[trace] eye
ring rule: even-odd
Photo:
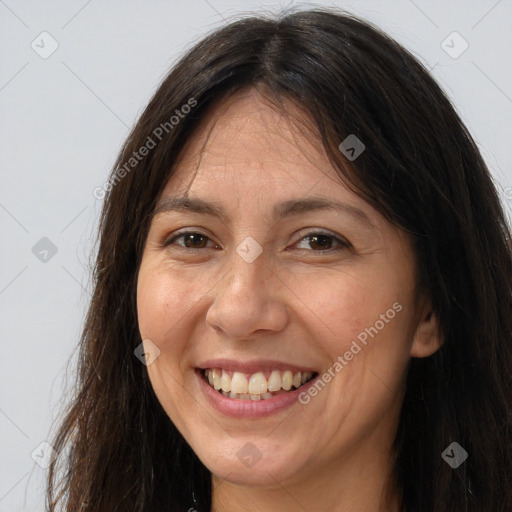
[[[326,232],[320,232],[312,232],[300,239],[297,245],[304,241],[314,250],[309,252],[329,252],[333,250],[338,250],[351,247],[351,244],[345,240]],[[176,245],[188,249],[202,249],[207,248],[208,241],[213,243],[209,237],[199,232],[191,231],[186,231],[176,235],[164,242],[164,246]],[[182,240],[182,243],[176,243],[178,240]],[[218,248],[218,245],[214,244],[214,248]],[[305,250],[300,247],[299,250]]]
[[[193,249],[201,249],[206,248],[206,241],[211,241],[207,236],[201,233],[192,231],[187,231],[179,234],[164,242],[163,246],[176,245],[184,248]],[[183,240],[183,244],[175,244],[176,240],[180,240],[181,239]]]
[[[316,247],[319,248],[314,250],[313,252],[329,252],[332,250],[336,250],[345,249],[351,247],[351,244],[347,241],[343,239],[328,233],[319,231],[321,232],[311,232],[299,240],[297,245],[303,242],[301,241],[307,240],[306,243],[312,248]]]

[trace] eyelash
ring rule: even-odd
[[[341,250],[351,248],[351,244],[347,241],[330,233],[322,231],[311,231],[302,237],[297,243],[314,236],[319,235],[333,240],[338,243],[338,247],[332,248],[325,250],[316,250],[298,249],[302,251],[321,253],[330,253],[337,250]],[[167,247],[171,245],[178,239],[190,234],[199,235],[209,240],[211,240],[208,236],[196,231],[186,231],[175,234],[170,238],[164,241],[163,246]],[[178,247],[191,251],[207,249],[207,247],[203,248],[189,248],[179,244]]]

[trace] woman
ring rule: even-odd
[[[512,510],[512,406],[509,389],[512,382],[512,272],[509,230],[485,162],[448,99],[417,59],[374,26],[338,11],[314,10],[285,15],[278,19],[247,18],[215,31],[190,50],[164,80],[124,144],[107,187],[101,221],[94,294],[82,336],[78,392],[53,443],[64,465],[60,481],[57,460],[50,467],[48,495],[49,509],[100,511],[323,510],[407,512],[495,512]]]

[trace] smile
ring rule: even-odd
[[[204,380],[214,389],[224,396],[236,400],[250,400],[254,401],[267,400],[279,395],[294,391],[310,381],[316,376],[316,372],[308,372],[285,370],[260,371],[255,373],[250,374],[218,368],[206,368],[201,371]]]

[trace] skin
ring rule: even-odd
[[[220,205],[227,211],[224,221],[210,215],[177,211],[161,212],[153,217],[138,276],[138,318],[142,340],[148,339],[160,349],[160,355],[146,369],[161,405],[213,476],[213,511],[294,511],[299,510],[365,512],[398,510],[399,488],[391,482],[392,446],[397,427],[407,367],[411,357],[426,357],[439,349],[436,318],[427,299],[417,291],[414,255],[407,236],[389,223],[373,208],[344,185],[318,143],[268,104],[257,92],[249,89],[215,106],[188,142],[161,198],[185,193]],[[266,418],[246,419],[227,417],[211,407],[199,387],[194,370],[205,359],[224,357],[246,361],[261,358],[285,361],[300,367],[313,367],[322,375],[351,347],[351,343],[396,303],[402,307],[342,370],[305,406],[299,403]],[[304,212],[282,219],[270,216],[275,203],[312,196],[336,199],[364,211],[373,228],[345,211],[327,210]],[[235,250],[248,235],[254,238],[264,250],[251,264],[241,258]],[[236,455],[250,441],[258,450],[262,458],[249,468]],[[183,228],[204,235],[191,241],[183,236],[167,246],[163,245]],[[316,244],[306,236],[322,231],[349,243],[348,247],[331,238]],[[301,114],[295,106],[289,105],[290,113]]]

